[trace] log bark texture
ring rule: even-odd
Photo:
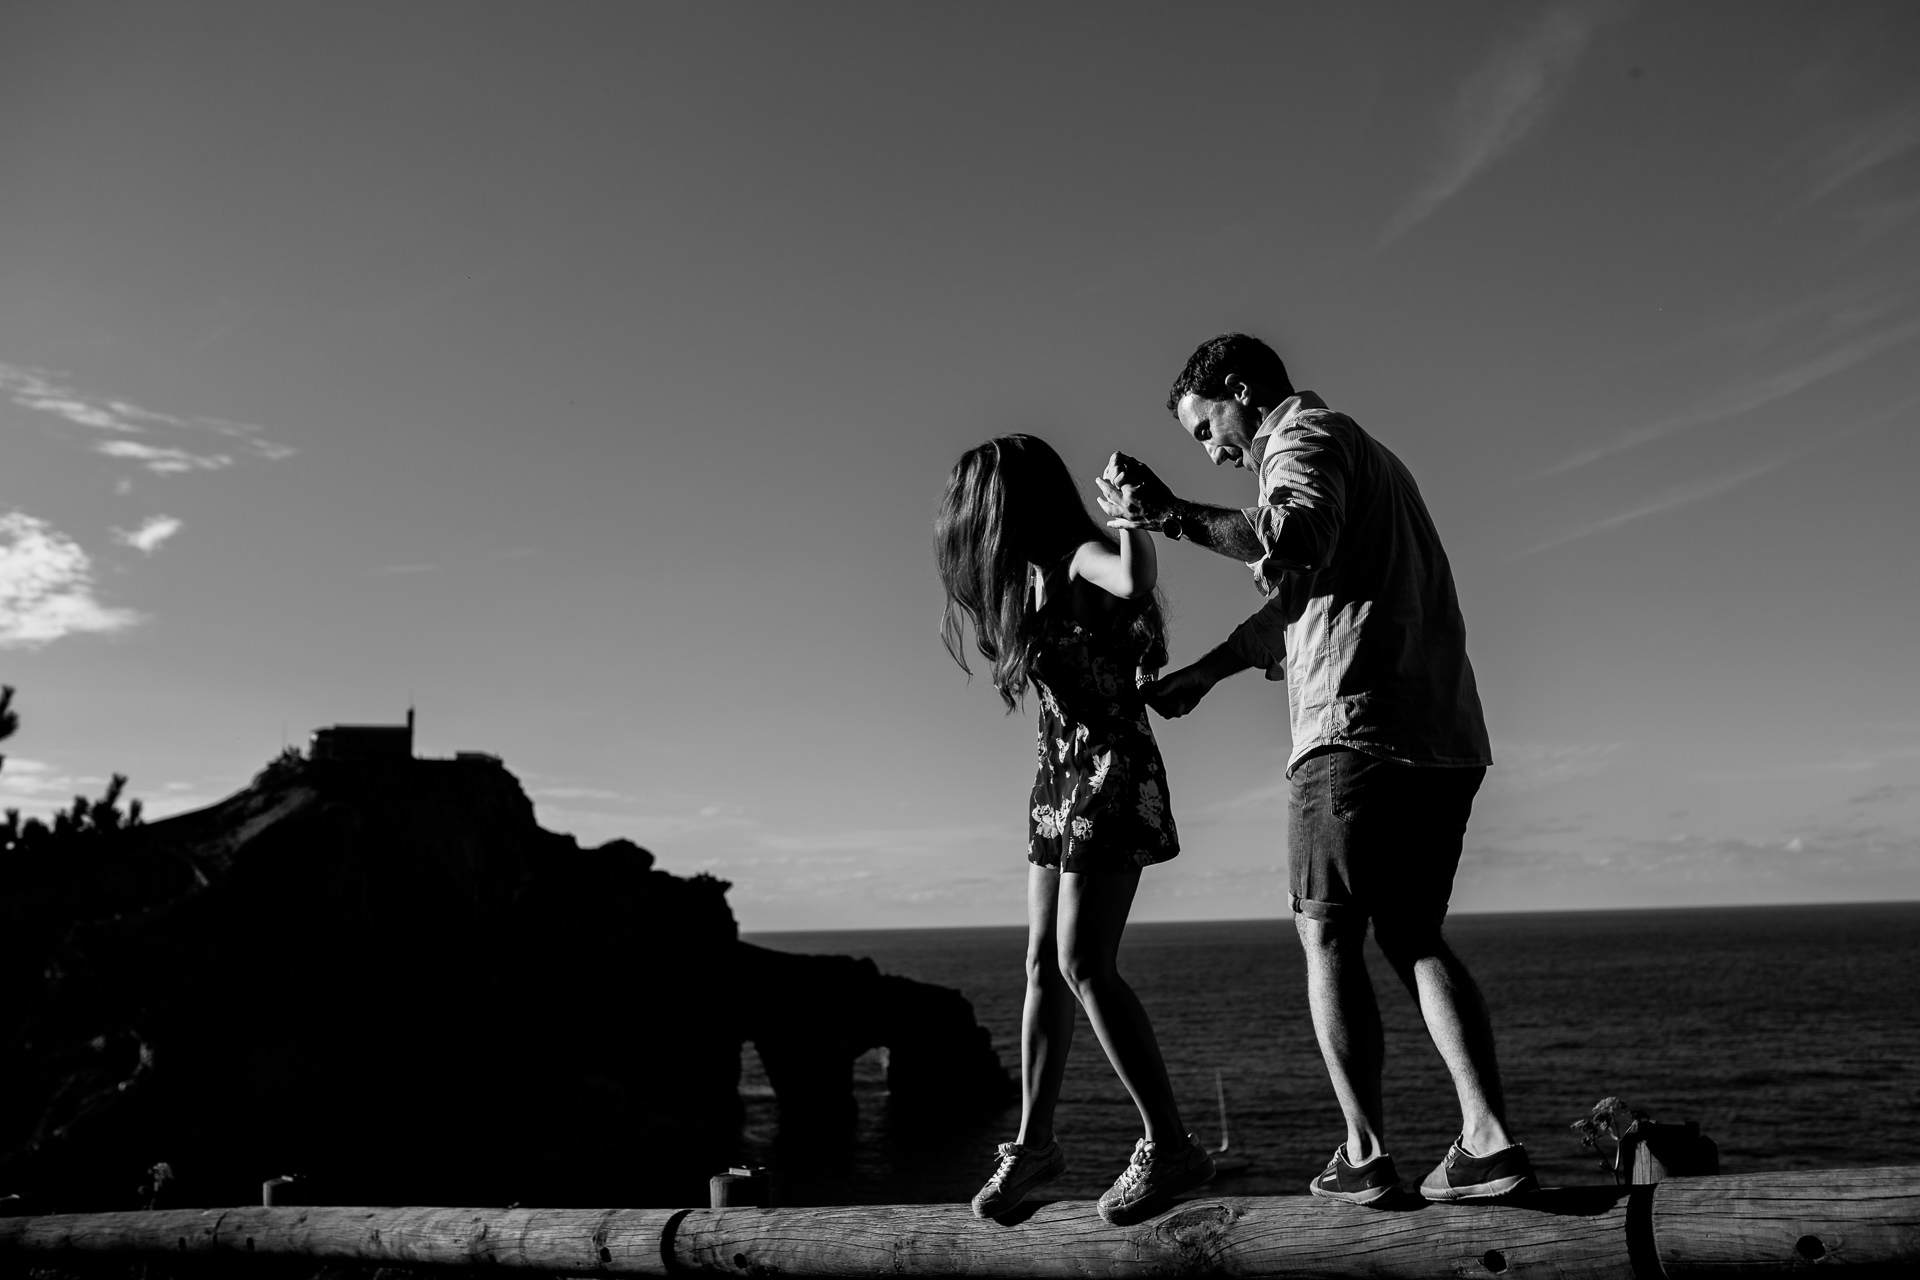
[[[295,1256],[404,1265],[431,1264],[502,1266],[551,1272],[667,1275],[662,1246],[666,1226],[680,1211],[664,1209],[472,1209],[448,1208],[247,1207],[228,1209],[155,1211],[0,1219],[0,1253],[174,1255],[199,1253]]]
[[[1510,1204],[1430,1205],[1408,1197],[1389,1208],[1360,1208],[1303,1197],[1195,1199],[1132,1229],[1108,1227],[1086,1201],[1031,1205],[1001,1223],[976,1221],[964,1205],[709,1210],[350,1208],[237,1208],[0,1219],[0,1257],[34,1255],[49,1264],[83,1255],[262,1254],[402,1265],[481,1265],[575,1274],[868,1277],[912,1275],[1018,1278],[1198,1276],[1316,1278],[1509,1277],[1548,1280],[1696,1280],[1837,1267],[1857,1275],[1920,1275],[1920,1167],[1671,1179],[1654,1186],[1545,1191]]]
[[[1660,1264],[1669,1280],[1772,1274],[1821,1268],[1874,1269],[1890,1275],[1920,1275],[1920,1168],[1817,1170],[1663,1181],[1652,1201],[1652,1228]]]
[[[677,1269],[704,1275],[767,1277],[780,1274],[847,1277],[915,1275],[1029,1278],[1208,1276],[1257,1277],[1402,1277],[1502,1275],[1590,1280],[1633,1280],[1626,1239],[1627,1191],[1599,1187],[1593,1191],[1547,1192],[1524,1207],[1407,1204],[1401,1211],[1362,1208],[1304,1197],[1203,1199],[1185,1202],[1152,1221],[1129,1228],[1109,1227],[1086,1201],[1045,1204],[1013,1225],[976,1221],[966,1205],[696,1211],[677,1224],[671,1246]]]

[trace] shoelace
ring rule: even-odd
[[[1016,1143],[1003,1143],[997,1147],[998,1163],[989,1180],[990,1183],[1003,1183],[1011,1173],[1018,1162],[1020,1153],[1015,1150]]]
[[[1131,1157],[1129,1164],[1120,1177],[1119,1182],[1122,1190],[1130,1190],[1142,1181],[1152,1160],[1152,1154],[1148,1152],[1146,1140],[1139,1140]]]

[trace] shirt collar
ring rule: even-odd
[[[1287,428],[1300,413],[1307,410],[1324,410],[1328,406],[1317,394],[1309,390],[1303,390],[1285,399],[1265,417],[1250,443],[1255,471],[1263,462],[1265,452],[1273,436]]]

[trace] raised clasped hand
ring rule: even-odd
[[[1098,504],[1105,513],[1115,518],[1109,521],[1110,527],[1156,530],[1162,526],[1171,510],[1173,499],[1169,490],[1149,467],[1126,454],[1116,452],[1111,456],[1104,472],[1096,478]]]

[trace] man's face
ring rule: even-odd
[[[1239,385],[1238,394],[1222,399],[1209,399],[1190,392],[1183,396],[1176,406],[1176,416],[1183,430],[1204,448],[1216,466],[1228,464],[1247,469],[1252,467],[1252,438],[1261,423],[1248,402],[1243,383]]]

